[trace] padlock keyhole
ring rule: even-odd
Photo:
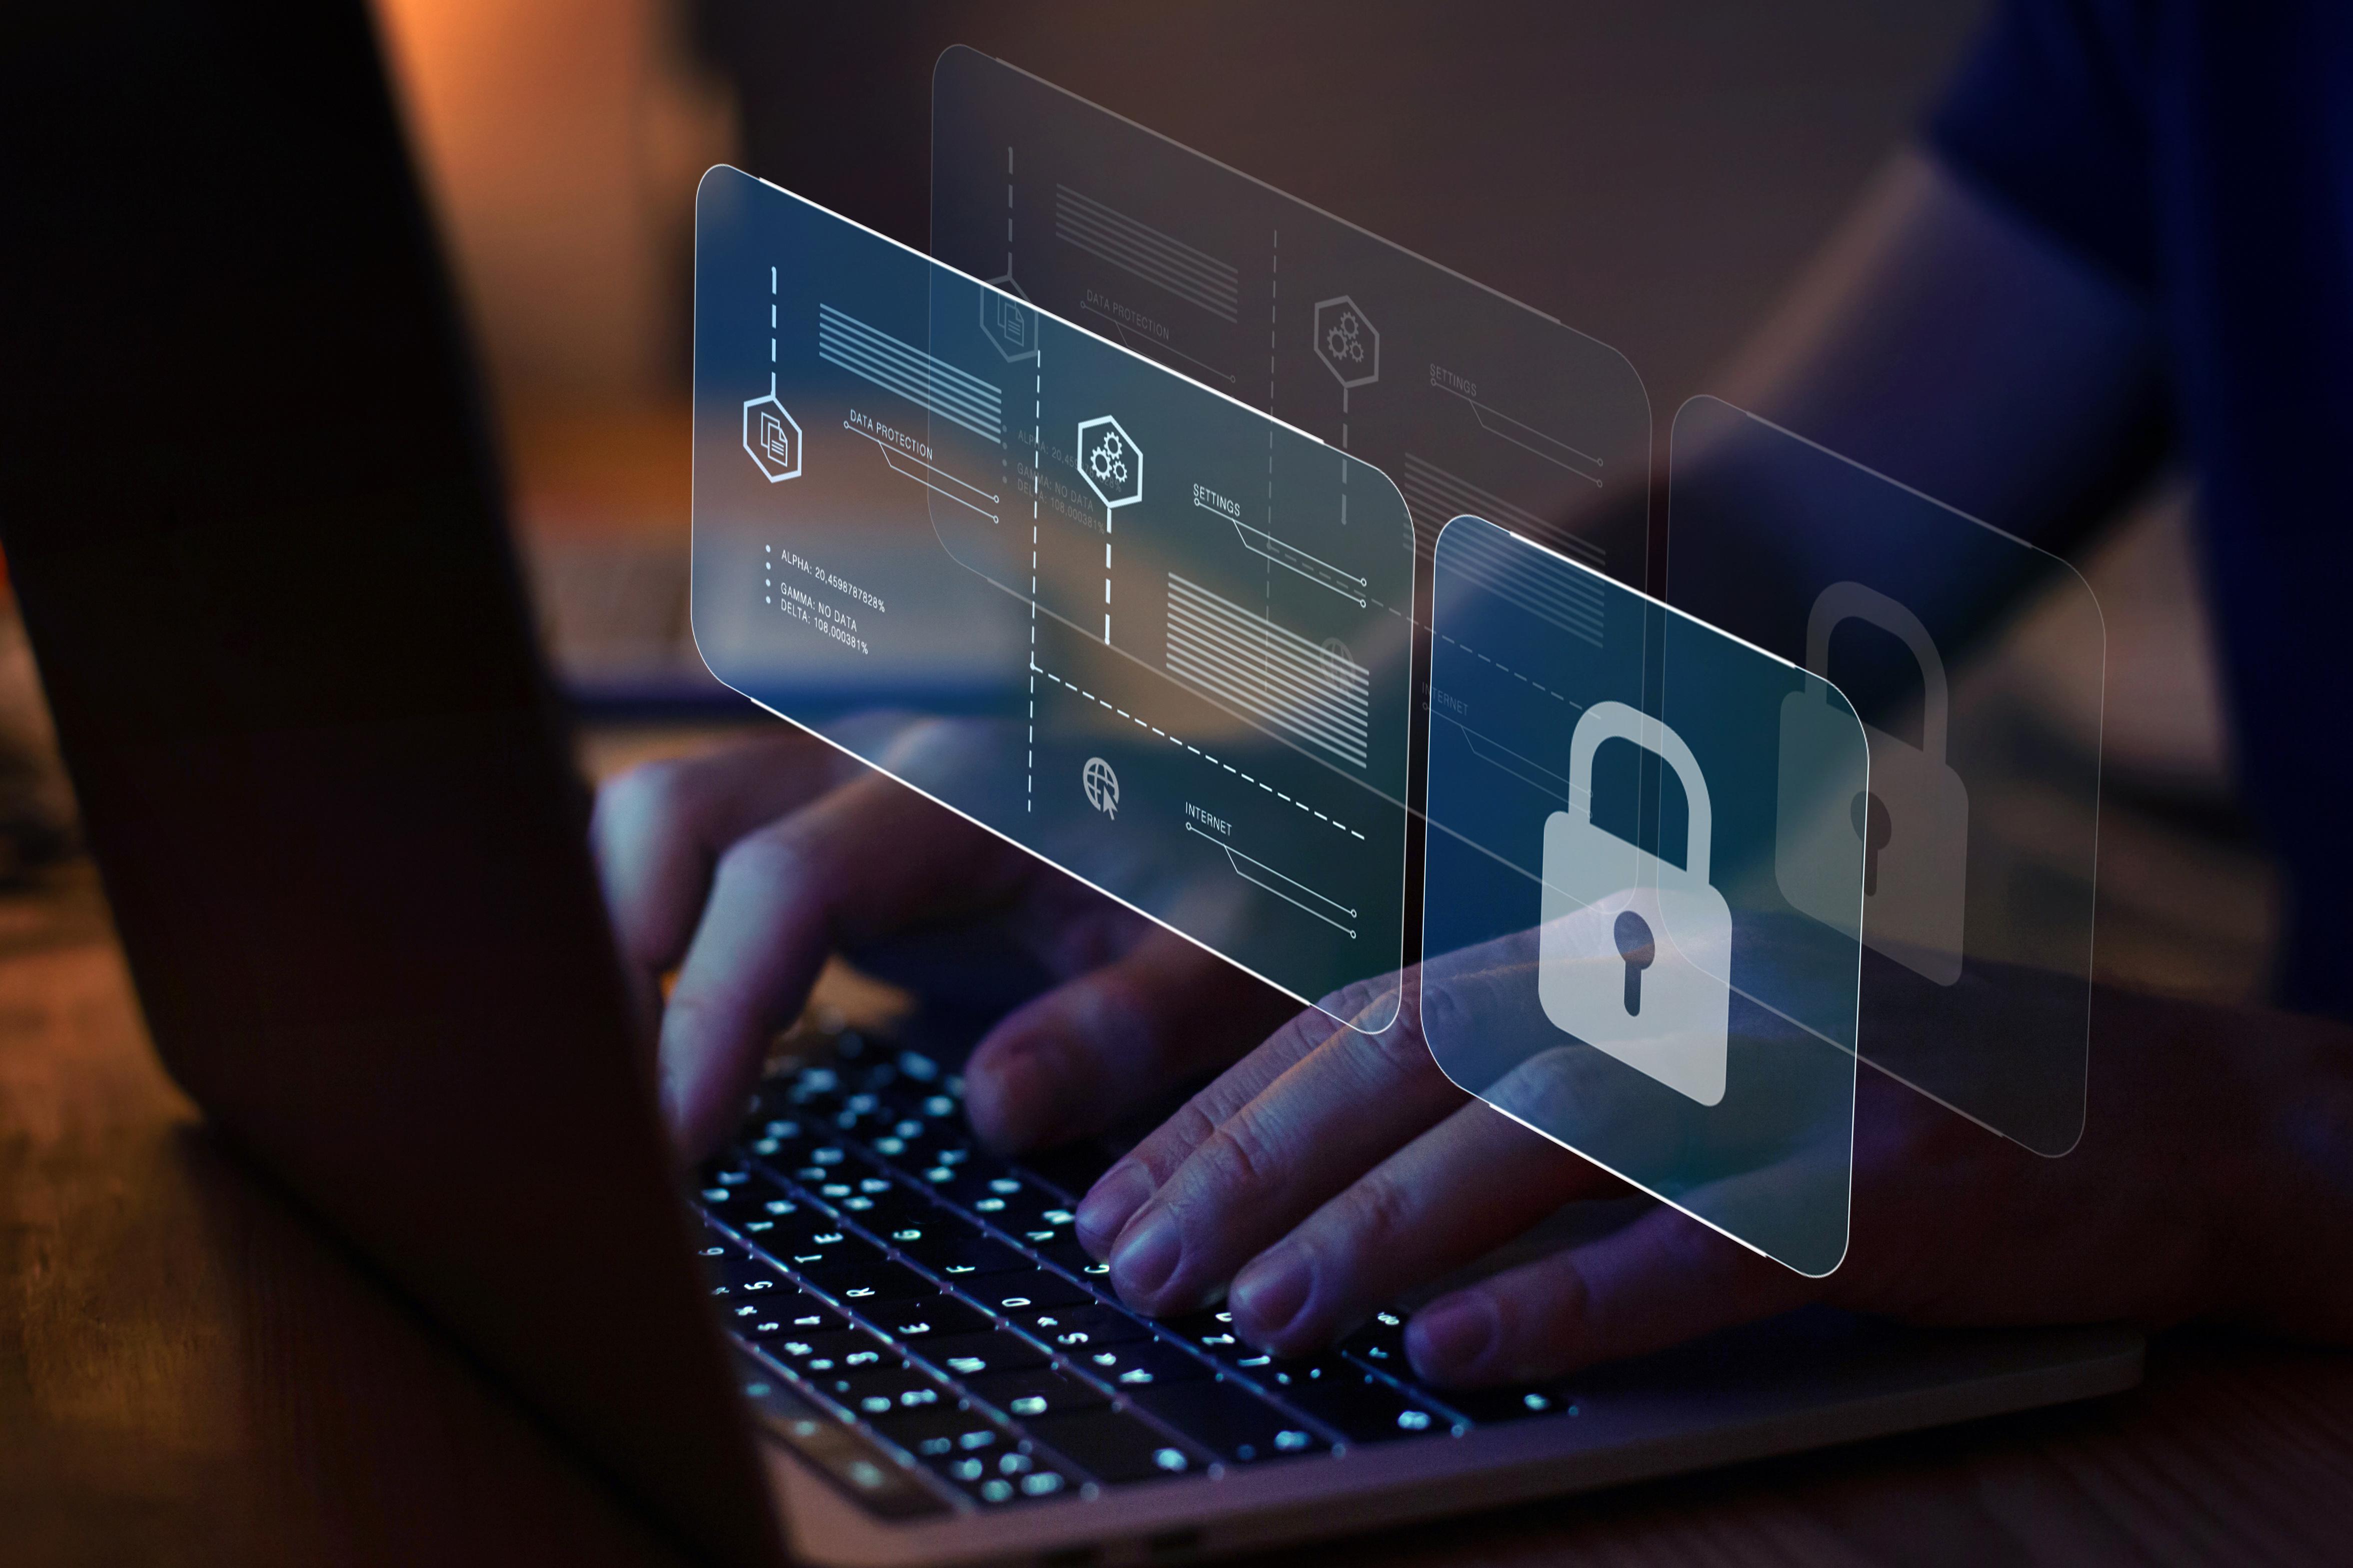
[[[1629,1016],[1638,1016],[1641,1009],[1641,974],[1655,960],[1655,943],[1651,929],[1642,916],[1630,909],[1618,915],[1614,929],[1615,942],[1626,965],[1623,997],[1625,1009]]]
[[[1874,792],[1858,792],[1852,803],[1852,813],[1854,830],[1863,842],[1866,853],[1863,879],[1863,893],[1866,898],[1875,896],[1880,852],[1892,837],[1892,816]]]

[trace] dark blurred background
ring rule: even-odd
[[[930,69],[950,43],[988,51],[1565,321],[1625,353],[1647,382],[1659,433],[1757,326],[1909,134],[1982,16],[1981,0],[1564,0],[1455,5],[961,3],[824,6],[723,0],[377,0],[390,54],[485,355],[550,645],[591,715],[590,768],[715,740],[746,721],[742,704],[703,675],[686,633],[691,216],[695,179],[711,162],[731,161],[921,248],[927,239]],[[2272,871],[2240,824],[2204,616],[2183,542],[2192,497],[2163,484],[2093,537],[2081,557],[2107,616],[2099,961],[2107,978],[2194,994],[2237,998],[2263,989],[2275,926]],[[2095,651],[2055,646],[2033,620],[1958,674],[1956,700],[1998,704],[2023,728],[2091,745],[2100,714]],[[37,755],[43,726],[19,636],[0,646],[0,726]],[[2042,824],[2024,795],[1987,812],[2029,864]],[[58,817],[57,789],[36,767],[17,785],[28,825]]]

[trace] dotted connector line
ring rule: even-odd
[[[1034,814],[1034,759],[1037,665],[1035,661],[1038,612],[1038,577],[1039,538],[1039,500],[1042,457],[1042,343],[1032,364],[1035,374],[1033,384],[1032,543],[1030,569],[1029,615],[1030,667],[1029,711],[1029,715],[1026,809]]]
[[[1521,672],[1451,637],[1441,633],[1438,635],[1450,644],[1476,658],[1500,671],[1509,675],[1557,701],[1567,703],[1569,700]]]
[[[1469,654],[1553,699],[1571,706],[1582,706],[1523,673],[1447,634],[1436,632],[1434,628],[1415,620],[1412,624]],[[1368,596],[1368,603],[1400,619],[1409,618],[1401,612],[1382,601]]]
[[[1039,542],[1039,478],[1042,454],[1042,343],[1037,343],[1033,367],[1032,548],[1030,568],[1029,616],[1030,668],[1028,706],[1029,717],[1025,782],[1025,813],[1035,814],[1035,753],[1036,679],[1035,651],[1037,633]],[[1014,226],[1015,194],[1014,176],[1014,150],[1009,144],[1006,149],[1007,201],[1005,275],[1009,283],[1015,275]]]
[[[1271,416],[1273,405],[1279,296],[1279,230],[1270,231],[1269,311],[1269,391],[1267,411]],[[1275,503],[1275,450],[1274,427],[1271,418],[1266,426],[1267,447],[1266,525],[1271,540],[1276,528]],[[1272,592],[1272,555],[1265,552],[1263,562],[1263,601],[1265,618],[1271,626],[1273,619]],[[1271,664],[1272,645],[1271,637],[1261,644],[1261,680],[1271,686],[1275,683]]]
[[[1363,842],[1366,835],[1208,752],[1060,677],[1036,666],[1033,659],[1031,668],[1033,692],[1038,675],[1053,682],[1193,754],[1319,820]]]

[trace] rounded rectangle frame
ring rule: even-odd
[[[1733,1238],[1807,1275],[1828,1274],[1845,1255],[1852,1173],[1862,853],[1851,842],[1817,835],[1812,889],[1826,895],[1844,878],[1846,920],[1824,920],[1791,903],[1778,875],[1785,791],[1798,821],[1844,809],[1869,788],[1869,754],[1861,725],[1828,682],[1534,542],[1469,515],[1450,521],[1436,546],[1431,747],[1419,1017],[1438,1064],[1465,1090]],[[1785,734],[1782,710],[1794,700],[1845,719]]]
[[[2065,560],[1719,399],[1694,397],[1678,411],[1671,443],[1666,598],[1673,606],[1836,680],[1866,724],[1873,790],[1863,819],[1816,827],[1868,842],[1860,1047],[1871,1066],[2040,1154],[2062,1156],[2077,1143],[2085,1123],[2100,784],[2100,715],[2105,661],[2105,619],[2088,582]],[[2011,653],[2025,687],[1969,681],[1971,654],[2021,622],[2033,630]]]
[[[1153,436],[1155,479],[1250,466],[1284,476],[1285,528],[1339,516],[1344,492],[1383,593],[1410,610],[1412,563],[1405,500],[1379,470],[1060,320],[1031,309],[1025,325],[1048,352],[1010,361],[979,334],[936,353],[934,310],[978,314],[1010,297],[738,170],[706,174],[697,205],[692,633],[712,675],[750,699],[1310,1005],[1349,984],[1397,972],[1403,950],[1409,688],[1406,660],[1354,658],[1252,604],[1218,552],[1238,555],[1229,520],[1193,509],[1135,521],[1130,561],[1166,585],[1144,657],[1063,615],[1029,570],[1031,503],[1042,513],[1048,476],[1036,410],[1050,401],[1123,410]],[[1179,621],[1185,647],[1228,655],[1223,689],[1166,667]],[[1234,640],[1255,627],[1251,681],[1232,673]],[[976,520],[951,551],[934,508]]]

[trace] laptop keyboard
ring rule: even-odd
[[[828,1066],[790,1068],[763,1083],[733,1146],[702,1168],[694,1202],[704,1222],[700,1249],[752,1402],[769,1427],[875,1513],[898,1518],[1098,1495],[1106,1489],[1229,1473],[1229,1468],[1342,1455],[1363,1445],[1448,1439],[1489,1424],[1577,1412],[1572,1395],[1556,1387],[1441,1393],[1419,1384],[1405,1361],[1401,1316],[1386,1311],[1325,1355],[1273,1359],[1237,1337],[1223,1309],[1155,1321],[1124,1308],[1072,1230],[1076,1194],[1097,1173],[1058,1155],[1038,1169],[990,1156],[969,1137],[957,1079],[923,1056],[848,1032]]]

